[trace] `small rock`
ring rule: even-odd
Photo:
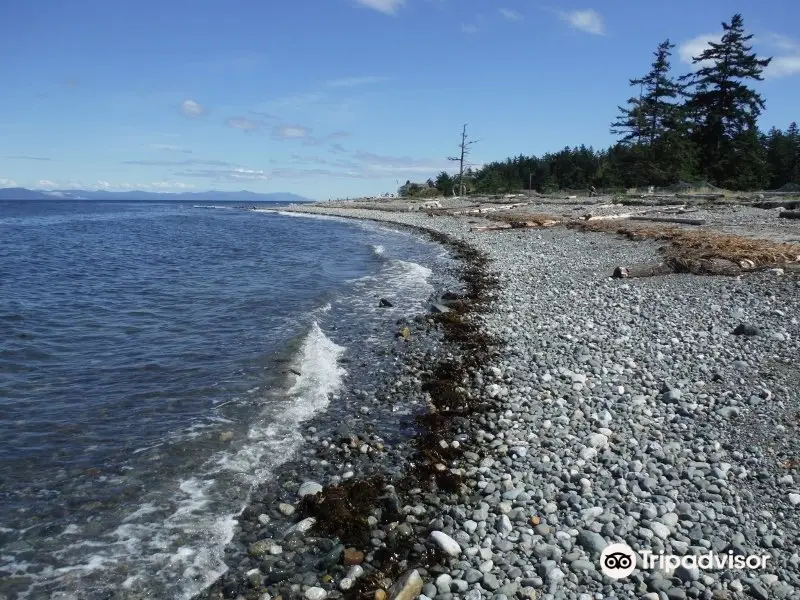
[[[741,335],[751,337],[758,336],[762,333],[758,327],[745,323],[741,323],[732,331],[733,335]]]
[[[343,555],[343,564],[346,566],[359,565],[363,563],[364,559],[364,553],[353,548],[349,548],[344,550]]]
[[[311,496],[315,495],[323,490],[323,486],[318,483],[311,481],[307,481],[302,484],[299,488],[297,494],[300,499],[306,496]]]
[[[323,600],[327,597],[327,592],[323,588],[317,587],[311,587],[306,590],[305,595],[306,600]]]
[[[379,301],[378,306],[381,307],[393,307],[393,304],[389,300],[385,298],[381,298]]]
[[[225,431],[220,433],[219,437],[219,441],[222,442],[229,442],[233,439],[234,435],[233,431]]]
[[[293,505],[285,503],[279,503],[278,508],[279,512],[285,516],[290,516],[295,512],[295,508]]]
[[[406,573],[391,586],[388,593],[389,600],[415,600],[421,594],[423,586],[423,581],[417,570],[413,570]]]
[[[430,535],[430,539],[437,544],[438,547],[444,552],[450,556],[455,557],[461,553],[461,546],[453,538],[441,531],[433,531]]]

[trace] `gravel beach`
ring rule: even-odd
[[[800,598],[800,278],[796,271],[767,271],[735,277],[705,277],[686,274],[626,280],[609,278],[616,266],[657,262],[658,244],[647,241],[631,242],[610,234],[577,232],[559,228],[472,233],[473,218],[307,205],[293,210],[384,221],[433,231],[469,245],[487,259],[485,268],[497,281],[484,305],[467,317],[496,344],[486,360],[463,380],[463,395],[481,407],[466,418],[451,419],[438,441],[449,464],[437,465],[459,479],[450,489],[383,489],[363,538],[320,543],[320,552],[329,554],[332,575],[279,578],[270,559],[286,552],[279,539],[253,540],[248,555],[269,558],[232,571],[228,587],[212,590],[212,597],[303,597],[313,600],[336,597],[466,599],[680,599]],[[681,556],[765,556],[763,568],[648,567],[640,556],[645,553]],[[611,543],[624,543],[637,553],[637,570],[617,580],[601,573],[600,553]],[[285,491],[304,497],[338,481],[321,467],[317,480],[291,483]],[[409,539],[407,554],[394,558],[399,570],[374,569],[399,537]],[[323,537],[308,519],[295,524],[289,541],[303,535]],[[272,506],[291,521],[291,513],[309,505],[277,504]],[[340,440],[314,440],[335,456]],[[266,525],[271,517],[256,510],[246,514]],[[245,570],[251,586],[229,584]],[[411,361],[423,370],[426,358],[422,350]],[[419,381],[412,375],[409,394],[420,394]],[[399,448],[395,457],[409,456],[411,448]],[[370,456],[374,444],[368,447],[353,454]]]

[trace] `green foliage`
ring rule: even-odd
[[[696,72],[674,79],[670,76],[672,43],[667,39],[657,46],[650,71],[642,77],[628,81],[638,94],[629,99],[611,126],[612,133],[620,136],[619,142],[606,150],[596,150],[583,146],[565,149],[539,157],[523,155],[487,164],[472,176],[473,190],[485,194],[515,192],[531,189],[546,193],[562,189],[587,189],[591,186],[608,190],[647,186],[667,187],[684,181],[705,180],[716,186],[734,190],[771,189],[800,183],[800,132],[796,123],[792,123],[785,132],[774,128],[766,135],[758,132],[757,121],[765,105],[763,97],[748,86],[749,82],[760,80],[771,59],[758,57],[748,44],[753,36],[745,33],[742,17],[736,13],[729,23],[722,23],[724,33],[719,43],[713,41],[692,61],[699,67]]]
[[[422,198],[435,197],[441,194],[439,190],[434,186],[434,182],[430,179],[425,183],[417,183],[408,181],[398,189],[398,196],[406,198]]]

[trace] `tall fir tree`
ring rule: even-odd
[[[765,106],[762,96],[747,85],[751,81],[761,81],[763,70],[771,63],[771,58],[759,58],[748,43],[754,36],[745,33],[742,16],[736,13],[729,23],[722,22],[724,32],[720,42],[709,42],[709,47],[693,59],[693,64],[701,66],[696,72],[684,77],[691,89],[685,106],[692,120],[692,136],[700,151],[700,165],[704,174],[716,184],[734,187],[754,185],[765,178],[763,146],[759,143],[756,122]]]
[[[625,172],[639,185],[651,184],[660,185],[688,177],[693,170],[694,154],[687,138],[683,111],[677,101],[681,96],[682,86],[670,76],[670,58],[675,45],[668,39],[657,45],[650,71],[643,77],[629,80],[629,86],[640,88],[640,96],[629,98],[627,107],[618,107],[620,112],[616,121],[611,124],[611,133],[622,136],[620,143],[633,146],[626,156]]]

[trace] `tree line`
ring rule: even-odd
[[[731,190],[776,189],[800,189],[800,132],[794,121],[784,130],[773,128],[766,132],[760,131],[757,122],[765,106],[764,98],[751,87],[754,82],[763,80],[763,72],[773,59],[758,57],[749,43],[753,36],[745,32],[742,14],[735,14],[729,23],[722,22],[723,34],[719,42],[712,42],[692,61],[697,68],[691,73],[675,77],[671,75],[671,56],[675,45],[668,38],[657,46],[649,73],[628,82],[638,92],[627,100],[610,126],[610,132],[620,138],[609,149],[597,150],[583,145],[537,156],[519,156],[489,163],[476,170],[466,170],[464,177],[468,192],[488,194],[517,192],[528,189],[546,192],[561,189],[587,189],[593,186],[606,190],[648,186],[666,187],[681,182],[704,182]],[[400,189],[400,195],[452,194],[459,179],[443,171],[425,184],[407,184]]]

